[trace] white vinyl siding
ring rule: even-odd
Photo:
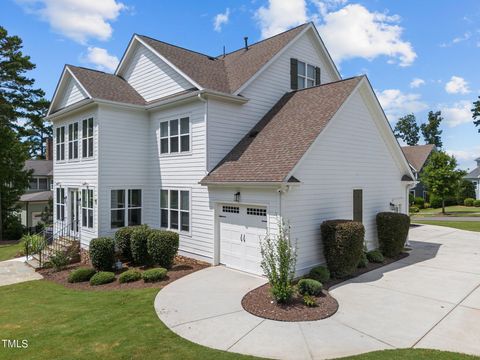
[[[166,63],[144,46],[140,44],[134,44],[135,47],[133,55],[126,66],[125,70],[120,75],[147,101],[151,101],[183,91],[195,87],[184,78]]]
[[[53,110],[56,111],[85,99],[87,96],[81,88],[77,83],[67,72],[65,76],[65,81],[61,88],[57,90],[59,98],[55,102]]]
[[[214,168],[219,162],[273,106],[285,93],[290,91],[290,58],[296,58],[311,64],[315,64],[321,68],[321,84],[338,80],[337,76],[328,69],[327,60],[313,36],[308,32],[303,35],[278,58],[240,94],[250,100],[244,105],[232,104],[211,99],[208,100],[208,171]]]
[[[285,195],[282,203],[283,215],[289,220],[291,227],[291,236],[299,241],[297,268],[300,272],[308,270],[312,266],[324,262],[322,244],[320,238],[320,225],[325,219],[353,219],[353,189],[363,189],[363,222],[366,232],[365,237],[369,250],[378,247],[376,231],[375,217],[378,212],[390,210],[390,202],[402,202],[406,196],[406,190],[400,179],[403,174],[396,165],[395,161],[359,92],[356,92],[330,123],[310,150],[293,175],[301,181],[300,186],[294,186]],[[402,209],[406,209],[403,203]]]

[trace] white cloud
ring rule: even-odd
[[[458,93],[465,94],[470,92],[467,81],[461,77],[456,76],[452,76],[449,82],[446,83],[445,88],[445,89],[447,93],[456,94]]]
[[[255,13],[255,17],[260,25],[262,38],[266,38],[284,31],[290,28],[304,23],[308,21],[306,5],[305,0],[269,0],[269,3],[267,7],[261,6]]]
[[[380,92],[377,91],[377,96],[386,114],[390,121],[396,121],[399,117],[424,110],[428,108],[427,104],[421,100],[421,94],[405,93],[398,89],[387,89]]]
[[[480,153],[480,146],[474,146],[470,148],[458,149],[446,149],[447,153],[454,156],[457,160],[460,168],[473,170],[476,166],[475,159],[479,157]]]
[[[230,10],[228,7],[225,12],[226,13],[221,13],[217,14],[214,18],[214,30],[218,32],[221,32],[222,28],[222,25],[224,25],[228,24],[229,20]]]
[[[117,57],[108,53],[106,49],[101,48],[97,47],[88,47],[88,51],[85,60],[95,65],[97,69],[102,70],[107,70],[113,72],[116,68],[119,62]]]
[[[455,127],[465,123],[472,123],[472,111],[471,113],[472,103],[469,101],[464,100],[455,103],[451,106],[442,106],[440,109],[444,118],[446,122],[449,127]]]
[[[440,47],[449,47],[456,44],[469,40],[471,37],[471,32],[465,32],[463,35],[456,37],[451,41],[449,42],[440,44]]]
[[[425,84],[425,81],[423,79],[419,78],[414,78],[410,83],[410,87],[413,88],[417,88]]]
[[[110,22],[116,20],[122,11],[128,8],[124,4],[113,0],[15,0],[28,12],[37,15],[43,20],[49,23],[53,30],[71,39],[83,44],[90,38],[101,40],[108,40],[111,36],[113,31]]]

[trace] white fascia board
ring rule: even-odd
[[[94,104],[94,99],[88,98],[87,98],[73,104],[68,106],[68,107],[63,108],[57,112],[50,114],[45,117],[46,120],[53,121],[58,118],[76,111],[88,105]]]

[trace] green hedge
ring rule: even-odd
[[[474,205],[475,199],[471,198],[466,198],[464,201],[464,206],[470,207]]]
[[[80,268],[73,271],[69,274],[68,281],[70,283],[85,282],[90,280],[96,272],[96,270],[92,268]]]
[[[150,269],[143,272],[142,277],[145,283],[146,282],[157,282],[162,280],[166,278],[167,273],[167,269],[163,268],[153,268],[155,269]]]
[[[480,200],[475,200],[473,203],[474,206],[476,207],[480,207]]]
[[[425,201],[423,197],[415,197],[414,200],[414,205],[416,205],[419,209],[423,209],[424,207]]]
[[[179,234],[171,231],[156,230],[152,230],[148,235],[147,246],[148,252],[153,261],[157,264],[165,268],[170,269],[173,265],[175,256],[177,253],[179,245]]]
[[[147,240],[149,235],[152,230],[146,225],[142,225],[135,228],[131,235],[131,241],[130,245],[131,247],[132,259],[136,265],[147,265],[152,262],[151,258],[148,253],[147,244]]]
[[[322,266],[319,266],[312,268],[309,273],[308,278],[310,278],[318,281],[322,283],[324,283],[330,280],[330,272],[327,267]]]
[[[140,280],[142,277],[142,275],[140,271],[132,269],[133,270],[128,270],[120,274],[119,278],[119,282],[121,283],[125,283],[134,282]]]
[[[91,261],[94,268],[101,271],[107,271],[112,270],[115,262],[115,248],[114,239],[107,237],[94,238],[96,239],[91,240],[89,247],[89,252]]]
[[[117,230],[114,236],[115,242],[117,248],[121,253],[124,258],[129,261],[133,260],[132,256],[131,247],[131,236],[137,227],[138,226],[131,226],[129,227],[124,227]]]
[[[377,232],[380,250],[385,257],[394,257],[400,254],[403,250],[408,234],[410,223],[410,217],[404,214],[391,212],[383,212],[376,215]]]
[[[384,258],[383,254],[378,250],[373,250],[366,253],[366,256],[369,262],[376,263],[383,263],[385,259]]]
[[[115,281],[115,273],[111,272],[100,271],[93,275],[90,280],[90,285],[94,286],[101,285],[113,282]]]
[[[338,278],[342,278],[350,275],[354,273],[362,257],[365,231],[364,227],[362,223],[349,220],[331,220],[321,223],[321,232],[324,250],[324,255],[326,259],[329,270],[332,276]]]
[[[323,287],[322,283],[316,280],[312,279],[302,279],[297,283],[298,292],[302,295],[318,296],[321,292]]]

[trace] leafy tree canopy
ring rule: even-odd
[[[441,123],[443,119],[441,115],[441,111],[434,112],[430,111],[428,114],[428,118],[427,123],[421,124],[420,128],[426,144],[434,144],[437,148],[441,148],[443,145],[441,138],[441,135],[443,131],[439,129]]]
[[[417,145],[420,138],[419,134],[420,130],[419,126],[417,124],[416,119],[414,114],[409,114],[400,118],[395,126],[394,133],[396,137],[403,140],[407,145],[412,146]]]
[[[473,103],[474,108],[471,109],[472,113],[472,118],[473,116],[474,122],[473,120],[475,126],[479,127],[478,131],[480,134],[480,95],[478,100]]]

